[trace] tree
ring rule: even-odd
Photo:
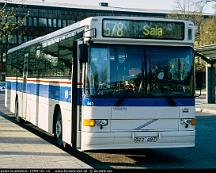
[[[211,4],[213,3],[210,4],[214,5],[215,14],[205,20],[202,25],[202,33],[201,37],[202,45],[205,45],[216,44],[216,0],[212,0],[210,1],[215,3]]]
[[[200,36],[201,44],[203,45],[207,45],[216,44],[216,15],[211,17],[210,17],[205,20],[202,24],[201,31],[202,34]]]
[[[169,18],[173,18],[193,21],[196,27],[195,40],[195,47],[199,47],[199,46],[211,43],[216,40],[215,38],[216,32],[215,33],[216,27],[216,21],[215,17],[206,18],[203,14],[203,12],[208,2],[215,2],[215,0],[176,0],[176,9],[173,14],[168,15]],[[196,71],[205,71],[205,63],[202,61],[200,61],[200,58],[196,58],[195,61],[196,67]]]
[[[178,19],[189,20],[193,21],[196,26],[195,41],[195,46],[200,46],[201,42],[201,34],[202,24],[205,19],[203,13],[205,7],[209,1],[210,0],[176,0],[176,10],[167,17],[171,18],[175,18]]]
[[[5,1],[4,6],[0,7],[0,40],[4,39],[6,36],[10,36],[13,32],[18,30],[21,26],[23,26],[25,20],[28,15],[27,13],[24,17],[18,19],[14,16],[16,16],[16,10],[13,8],[8,8],[7,5],[8,1],[6,0]]]
[[[11,8],[8,4],[9,0],[4,0],[4,2],[0,4],[0,42],[5,43],[8,45],[3,48],[3,50],[1,47],[0,52],[0,71],[1,75],[0,76],[0,80],[6,80],[4,79],[5,67],[5,63],[7,56],[7,49],[12,47],[7,43],[16,43],[17,36],[16,38],[17,33],[23,34],[22,27],[23,25],[26,20],[26,18],[28,15],[28,13],[26,14],[22,17],[16,17],[16,12],[15,8]],[[21,6],[20,4],[20,8],[23,8],[22,4]]]

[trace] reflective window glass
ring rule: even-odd
[[[65,26],[66,28],[67,24],[66,20],[62,20],[62,24],[64,28]]]
[[[28,26],[32,26],[33,20],[32,22],[32,17],[28,17],[27,20],[28,18]]]
[[[53,19],[53,27],[57,27],[57,19]]]
[[[62,23],[61,19],[58,19],[58,27],[61,28],[62,27]]]
[[[42,27],[47,27],[47,19],[45,18],[39,18],[38,22],[39,20],[39,26]]]
[[[23,41],[26,42],[28,41],[28,37],[27,36],[23,36]]]
[[[48,27],[52,27],[52,19],[48,19]]]
[[[73,20],[68,20],[68,25],[75,23],[75,21]]]
[[[33,19],[33,26],[37,26],[37,18],[35,16]]]
[[[18,35],[18,44],[21,44],[22,42],[22,35]]]
[[[3,15],[1,18],[1,23],[4,24],[6,23],[6,19]]]
[[[17,39],[16,35],[8,35],[8,43],[15,44],[17,43]]]
[[[26,26],[27,26],[27,18],[25,17],[22,18],[23,22],[23,25]]]
[[[2,43],[7,43],[7,37],[8,36],[4,35],[2,37]]]
[[[32,40],[34,38],[31,36],[32,35],[28,36],[28,40]]]

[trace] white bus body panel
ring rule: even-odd
[[[62,117],[63,136],[63,140],[67,143],[71,144],[71,120],[72,122],[71,115],[71,103],[65,102],[60,101],[35,95],[31,94],[26,94],[26,100],[23,100],[23,93],[18,91],[13,90],[9,90],[8,89],[7,94],[11,93],[8,97],[10,101],[9,105],[8,106],[5,102],[7,108],[13,113],[15,113],[15,100],[17,95],[18,101],[18,106],[19,116],[26,121],[30,122],[36,126],[47,132],[52,134],[53,132],[53,118],[55,106],[58,105],[60,106]]]

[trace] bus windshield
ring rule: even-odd
[[[87,70],[87,74],[86,87],[85,91],[87,95],[100,97],[170,97],[184,97],[193,96],[193,50],[189,47],[179,47],[157,46],[118,46],[114,45],[104,46],[94,45],[90,47],[90,55]]]

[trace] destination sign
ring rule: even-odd
[[[104,19],[102,28],[103,32],[102,33],[103,37],[123,38],[127,38],[148,39],[161,39],[180,40],[184,40],[184,24],[183,22],[179,22],[159,21],[146,21],[132,20],[112,19]]]

